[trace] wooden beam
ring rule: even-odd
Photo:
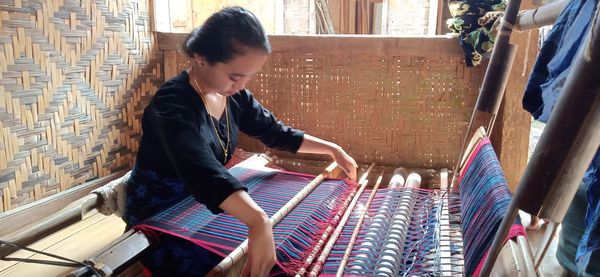
[[[171,33],[157,32],[158,48],[160,50],[171,50],[178,51],[185,40],[187,36],[187,34],[181,33]]]
[[[23,245],[27,245],[32,243],[47,235],[84,218],[82,212],[88,210],[90,203],[86,197],[92,190],[106,184],[111,181],[125,174],[125,170],[115,173],[73,188],[64,192],[51,196],[14,210],[5,213],[0,217],[3,227],[0,235],[2,240],[10,241]],[[0,257],[3,257],[18,250],[4,245],[0,247]],[[95,201],[90,204],[94,205]]]
[[[72,188],[63,192],[48,197],[27,205],[11,210],[0,215],[0,222],[2,222],[2,228],[0,231],[0,237],[4,237],[7,235],[16,231],[33,225],[66,207],[70,204],[90,193],[94,189],[106,184],[114,179],[123,175],[126,171],[120,171],[109,175]]]
[[[510,187],[511,191],[514,191],[527,165],[531,119],[531,115],[522,108],[523,91],[527,83],[529,73],[535,61],[537,54],[537,46],[538,32],[533,30],[531,34],[523,32],[513,32],[510,39],[510,43],[518,46],[516,54],[508,80],[510,80],[506,86],[505,94],[503,99],[495,121],[494,131],[491,135],[491,140],[499,159]],[[521,9],[531,9],[534,5],[527,1],[523,1],[521,5]]]
[[[458,39],[448,36],[437,36],[433,37],[425,36],[400,37],[367,36],[347,35],[338,35],[334,36],[318,35],[271,35],[269,38],[274,52],[280,53],[285,52],[297,52],[327,54],[350,54],[363,55],[366,53],[375,53],[379,55],[388,56],[400,55],[404,56],[417,55],[426,55],[430,57],[440,56],[461,57],[465,56],[458,44]],[[187,34],[158,33],[158,40],[159,50],[178,50],[186,35]]]

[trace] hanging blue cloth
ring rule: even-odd
[[[568,4],[560,15],[539,52],[538,57],[528,81],[523,99],[523,107],[532,114],[534,118],[542,122],[547,122],[552,109],[556,103],[560,92],[568,75],[573,61],[582,43],[589,26],[595,10],[596,0],[573,0]]]
[[[591,165],[584,176],[584,183],[587,184],[586,193],[588,205],[586,213],[586,228],[581,238],[576,255],[577,268],[579,272],[583,272],[589,266],[592,257],[598,257],[600,252],[600,151],[598,151],[592,161]],[[596,264],[600,261],[595,261]]]
[[[548,36],[541,48],[537,59],[527,84],[523,99],[523,107],[532,114],[534,118],[542,122],[547,122],[553,109],[557,102],[577,53],[583,43],[596,9],[597,0],[571,0],[559,16]],[[576,256],[577,269],[579,273],[584,273],[592,257],[597,257],[600,244],[600,151],[598,151],[583,178],[583,184],[586,188],[587,202],[587,208],[585,221],[586,227],[578,246]]]

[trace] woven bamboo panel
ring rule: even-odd
[[[273,52],[263,70],[253,78],[249,86],[257,98],[281,120],[310,134],[335,142],[343,147],[361,164],[375,162],[380,165],[401,166],[413,168],[452,168],[458,156],[463,137],[470,118],[484,73],[485,67],[466,68],[456,39],[441,37],[306,36],[305,36],[270,36]],[[187,59],[174,51],[182,38],[171,35],[165,38],[159,37],[160,48],[166,50],[165,55],[178,56],[171,75],[188,66]],[[240,141],[240,148],[255,152],[261,152],[266,150],[262,145],[243,137]],[[292,158],[291,154],[274,151],[280,158]],[[165,61],[165,69],[173,62]],[[315,156],[300,156],[309,159]]]
[[[155,37],[149,32],[148,0],[121,0],[111,1],[89,0],[80,1],[54,0],[25,1],[0,1],[0,213],[45,197],[114,171],[131,166],[138,144],[141,129],[139,119],[141,111],[150,95],[163,80],[161,67],[162,55],[154,46]]]

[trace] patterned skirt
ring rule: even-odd
[[[191,195],[181,180],[170,178],[164,178],[155,173],[136,164],[132,171],[127,190],[126,210],[123,219],[127,225],[128,230],[155,214],[167,208]],[[152,244],[152,246],[141,254],[140,260],[153,276],[203,276],[208,272],[223,258],[186,240],[168,235],[160,235]]]

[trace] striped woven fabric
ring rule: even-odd
[[[473,153],[469,158],[460,176],[460,191],[462,218],[462,225],[464,244],[465,276],[478,276],[490,246],[504,216],[508,209],[512,196],[508,188],[507,182],[501,169],[500,164],[488,138],[481,140]],[[518,219],[513,225],[507,240],[520,235],[526,235],[523,227]]]
[[[338,203],[342,203],[347,196],[355,190],[356,186],[339,179],[326,179],[318,186],[293,210],[274,228],[274,235],[279,267],[289,273],[293,272],[297,264],[304,259],[307,251],[328,225],[340,207]],[[135,228],[143,231],[151,236],[161,233],[181,237],[223,257],[227,255],[246,239],[247,229],[240,221],[225,213],[214,215],[190,196],[170,208],[146,220]],[[234,176],[244,183],[253,199],[271,216],[309,183],[315,176],[279,171],[264,171],[239,167],[235,167],[229,170]],[[220,261],[206,261],[215,265]]]

